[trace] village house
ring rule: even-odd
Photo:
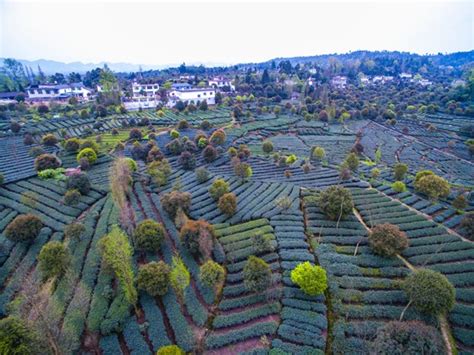
[[[393,76],[377,75],[379,76],[374,76],[372,79],[372,83],[375,84],[385,84],[389,82],[393,81],[394,77]]]
[[[192,85],[188,83],[174,83],[171,85],[173,90],[187,90],[192,89]]]
[[[205,100],[208,105],[215,105],[215,94],[216,92],[214,88],[194,88],[192,89],[173,90],[169,93],[169,97],[168,106],[173,107],[177,101],[192,103],[196,105]]]
[[[331,83],[334,87],[341,89],[345,88],[347,84],[347,77],[345,76],[336,76],[332,78]]]
[[[81,83],[73,83],[71,84],[47,84],[33,85],[27,88],[28,99],[32,101],[64,100],[72,97],[76,97],[81,100],[88,100],[92,94],[92,90],[86,87]]]
[[[230,91],[235,91],[235,87],[232,83],[230,79],[228,79],[221,77],[213,77],[215,78],[209,80],[209,85],[210,87],[214,87],[216,89],[223,89],[227,87],[228,87]]]
[[[159,84],[156,83],[152,84],[144,84],[136,82],[132,82],[132,95],[134,98],[149,97],[155,97],[159,91]]]

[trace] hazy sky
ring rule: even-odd
[[[13,57],[23,59],[50,59],[68,62],[74,61],[93,62],[106,61],[142,64],[211,63],[233,63],[262,61],[276,57],[348,52],[359,49],[376,50],[397,50],[424,53],[463,51],[474,49],[474,1],[442,1],[354,2],[276,2],[264,1],[257,3],[248,0],[240,3],[226,1],[212,2],[185,1],[161,2],[147,0],[138,1],[84,0],[80,1],[58,0],[0,0],[0,57]]]

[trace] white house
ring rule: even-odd
[[[80,83],[74,83],[70,84],[71,91],[72,95],[82,100],[87,100],[91,97],[92,93],[92,90],[86,87],[85,86],[82,82],[78,82]]]
[[[230,91],[235,91],[235,87],[230,79],[227,79],[223,77],[213,77],[215,78],[209,80],[209,85],[210,87],[214,87],[216,89],[221,89],[225,87],[229,87],[230,89]]]
[[[332,78],[331,83],[334,87],[341,88],[341,89],[346,87],[347,83],[347,77],[345,76],[336,76]]]
[[[372,83],[376,84],[381,83],[379,84],[384,84],[388,82],[393,81],[393,76],[389,76],[379,75],[378,76],[374,76],[372,79]]]
[[[133,82],[132,85],[132,95],[134,98],[145,97],[152,97],[156,96],[159,91],[159,84],[155,83],[156,84],[142,84],[137,82]]]
[[[365,76],[361,76],[360,79],[360,83],[364,85],[366,85],[370,84],[370,80],[369,78]]]
[[[28,98],[31,100],[39,100],[37,101],[45,100],[62,99],[66,99],[72,96],[72,90],[70,86],[65,84],[55,85],[57,84],[51,85],[33,85],[28,88],[27,89]]]
[[[175,105],[177,101],[181,100],[182,102],[186,102],[190,103],[197,104],[206,99],[208,105],[215,105],[215,96],[216,92],[214,88],[195,88],[193,89],[174,90],[169,93],[169,98],[168,105],[172,107]]]
[[[192,85],[188,83],[173,83],[172,85],[172,89],[175,90],[185,90],[192,89]]]
[[[126,109],[131,111],[136,110],[142,109],[155,108],[159,106],[160,100],[159,100],[154,96],[143,96],[139,97],[133,97],[129,99],[123,99],[122,103]]]
[[[399,74],[400,79],[412,79],[413,75],[411,74],[402,72],[402,73]]]

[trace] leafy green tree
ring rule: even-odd
[[[207,260],[204,264],[200,266],[200,279],[204,285],[208,287],[213,289],[217,289],[222,286],[225,280],[225,269],[220,265],[212,260]]]
[[[191,206],[191,194],[187,192],[175,191],[171,191],[171,192],[163,194],[160,200],[162,204],[164,209],[170,216],[174,218],[179,209],[183,211],[183,212],[188,213]]]
[[[80,173],[78,174],[74,174],[66,178],[66,185],[67,189],[75,189],[79,191],[82,195],[86,195],[90,192],[91,186],[90,181],[86,173]]]
[[[144,290],[153,297],[165,295],[168,291],[170,283],[170,276],[171,270],[169,266],[162,261],[156,262],[153,261],[144,265],[140,266],[137,277],[137,285],[138,289]]]
[[[323,213],[331,220],[335,221],[344,219],[352,212],[353,206],[352,196],[349,190],[339,186],[332,186],[327,189],[321,192],[319,198],[319,206]]]
[[[64,230],[64,234],[66,239],[78,241],[83,234],[86,230],[85,226],[81,223],[77,222],[75,222],[66,226]]]
[[[132,255],[133,251],[130,245],[126,234],[117,226],[113,226],[111,232],[99,240],[99,248],[103,261],[111,270],[118,280],[126,299],[129,304],[136,306],[138,297],[134,282],[134,274],[132,264]]]
[[[427,269],[420,269],[409,275],[402,284],[402,288],[407,295],[410,301],[419,311],[432,315],[436,315],[445,313],[449,311],[453,308],[455,300],[455,290],[453,286],[445,276],[438,272]]]
[[[448,182],[444,179],[434,174],[428,174],[415,181],[414,185],[416,190],[428,196],[431,200],[436,200],[441,197],[447,197],[450,192],[450,187]]]
[[[37,172],[48,169],[55,169],[59,167],[60,167],[61,163],[60,162],[56,156],[51,154],[41,154],[35,158],[35,168]]]
[[[404,232],[400,230],[398,226],[387,223],[383,223],[373,227],[368,237],[369,246],[375,254],[387,257],[392,257],[402,253],[409,245],[408,237]]]
[[[216,179],[212,184],[209,189],[209,193],[212,198],[217,201],[223,195],[229,192],[229,185],[225,180],[221,179]]]
[[[212,253],[215,238],[214,229],[210,224],[203,220],[193,221],[195,220],[187,220],[180,230],[180,239],[184,247],[192,254],[205,260],[209,259]]]
[[[51,241],[43,246],[38,257],[39,267],[41,273],[44,280],[64,275],[70,264],[71,256],[69,251],[64,244],[58,241]]]
[[[247,290],[254,292],[261,292],[267,289],[271,285],[272,279],[272,273],[269,265],[262,259],[252,255],[248,259],[244,267],[243,271],[244,285]]]
[[[237,209],[237,198],[235,194],[233,193],[226,193],[220,197],[218,202],[218,206],[221,211],[228,216],[231,216],[235,214]]]
[[[324,292],[327,288],[327,280],[326,271],[322,267],[315,265],[311,265],[309,261],[298,264],[292,271],[290,275],[292,282],[299,286],[306,295],[315,296]]]
[[[326,154],[324,148],[320,147],[313,147],[311,153],[311,157],[316,160],[321,161],[325,158]]]
[[[262,145],[262,149],[264,153],[269,154],[273,151],[274,147],[272,142],[269,140],[265,140]]]
[[[406,164],[400,163],[398,163],[394,165],[393,170],[393,175],[395,180],[398,181],[402,181],[408,171],[408,167]]]
[[[36,332],[26,325],[25,322],[18,318],[13,316],[9,316],[0,320],[0,353],[7,355],[28,355],[36,353],[38,350],[39,340]]]
[[[345,160],[345,163],[350,170],[354,172],[357,171],[359,164],[359,159],[356,153],[349,153]]]
[[[253,173],[252,168],[249,163],[242,162],[237,158],[233,158],[237,160],[234,165],[234,174],[238,177],[244,182],[251,177]]]
[[[158,251],[164,238],[165,231],[163,225],[151,219],[147,219],[138,223],[137,227],[134,231],[133,236],[138,249],[152,252],[153,251]]]
[[[406,185],[401,181],[395,181],[391,186],[392,190],[398,193],[400,193],[406,191]]]
[[[95,151],[91,148],[84,148],[78,153],[76,158],[77,162],[80,162],[81,159],[84,158],[88,160],[89,164],[93,164],[95,163],[97,159],[97,155]]]
[[[5,237],[14,242],[30,242],[34,240],[39,234],[43,225],[43,224],[38,216],[31,214],[17,215],[14,220],[9,223],[4,232]]]
[[[446,352],[445,346],[441,336],[438,330],[419,321],[390,321],[377,329],[376,337],[373,343],[373,354],[404,354],[411,355],[424,354],[428,355],[445,354]]]
[[[184,290],[189,286],[190,282],[190,275],[189,271],[186,266],[182,260],[179,256],[176,255],[172,257],[172,268],[170,274],[170,278],[171,284],[177,295],[182,301],[184,294]]]

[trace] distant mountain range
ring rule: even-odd
[[[474,51],[452,53],[448,54],[431,54],[423,55],[412,53],[393,51],[356,51],[342,54],[327,54],[301,57],[301,56],[281,58],[276,58],[266,61],[258,63],[246,63],[236,64],[240,67],[269,67],[272,62],[278,63],[284,60],[290,61],[293,65],[297,63],[305,63],[312,62],[321,65],[327,63],[330,58],[336,58],[340,60],[373,59],[380,57],[401,59],[428,58],[438,64],[458,66],[473,63],[474,61]],[[128,63],[114,63],[110,62],[88,63],[76,62],[66,63],[58,61],[42,59],[36,60],[29,60],[17,59],[24,65],[32,68],[37,73],[38,64],[46,75],[50,75],[57,73],[68,73],[73,72],[84,73],[107,64],[112,71],[123,73],[138,72],[140,68],[144,71],[153,70],[158,70],[173,67],[178,67],[180,63],[153,65],[144,65]],[[187,66],[198,66],[202,64],[208,68],[230,66],[230,64],[208,62],[206,63],[186,63]]]
[[[127,73],[132,72],[138,72],[141,66],[143,71],[152,70],[158,70],[173,67],[178,67],[181,63],[154,65],[145,65],[129,63],[119,63],[107,62],[91,63],[73,62],[67,63],[58,61],[42,59],[36,60],[32,60],[16,59],[24,65],[30,67],[36,74],[39,65],[45,74],[50,75],[57,73],[67,73],[76,72],[81,74],[99,67],[102,68],[106,63],[110,69],[115,72]],[[226,66],[220,63],[210,63],[203,63],[201,64],[207,67],[220,66]],[[188,65],[202,65],[199,63],[185,63]],[[4,59],[0,58],[0,63]]]

